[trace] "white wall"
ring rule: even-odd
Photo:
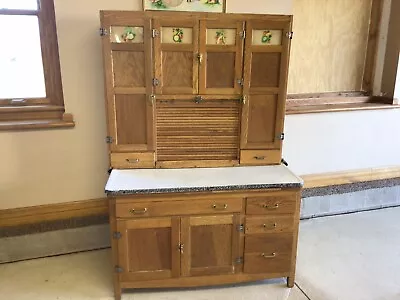
[[[226,0],[227,4],[226,11],[229,13],[258,13],[263,14],[261,13],[270,14],[285,14],[289,15],[292,14],[292,7],[293,9],[292,0],[233,0]]]

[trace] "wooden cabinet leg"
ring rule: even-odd
[[[122,293],[121,288],[119,283],[118,278],[114,278],[114,296],[115,300],[121,300],[121,295]],[[114,276],[117,277],[119,276]]]
[[[292,288],[294,287],[295,278],[293,274],[292,276],[288,277],[287,278],[287,287]]]

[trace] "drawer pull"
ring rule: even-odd
[[[266,204],[262,205],[263,208],[268,209],[278,209],[279,208],[279,204],[278,203],[272,206],[270,206]]]
[[[137,163],[141,160],[137,159],[127,159],[125,160],[129,163],[133,163],[131,164],[136,163]]]
[[[273,229],[277,227],[277,223],[274,223],[268,226],[267,224],[263,224],[263,228],[268,229]]]
[[[271,255],[267,255],[264,253],[261,254],[262,257],[267,259],[270,258],[275,258],[277,255],[274,251]]]
[[[129,209],[129,212],[132,214],[145,214],[147,212],[147,208],[143,208],[145,209],[137,210],[133,209]]]
[[[225,204],[218,206],[215,204],[211,206],[213,207],[212,208],[216,210],[223,210],[227,209],[228,205],[226,204]]]
[[[259,160],[264,160],[265,158],[265,156],[254,156],[254,159]]]

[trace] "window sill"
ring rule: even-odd
[[[398,100],[396,98],[395,100],[382,97],[375,97],[364,96],[360,97],[340,97],[320,99],[313,98],[295,99],[288,99],[286,107],[286,115],[299,114],[319,113],[326,112],[335,112],[352,111],[367,110],[390,109],[396,109],[400,108]]]
[[[51,129],[58,129],[71,128],[75,127],[75,122],[74,122],[72,114],[63,114],[62,119],[46,119],[26,120],[0,121],[0,131],[25,130]]]

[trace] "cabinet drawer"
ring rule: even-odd
[[[245,241],[244,270],[247,273],[275,273],[290,272],[292,253],[293,237],[292,233],[283,233],[281,234],[269,234],[253,236],[246,236]]]
[[[139,153],[111,153],[111,166],[114,168],[124,168],[128,169],[137,168],[155,168],[155,157],[154,152],[143,152]]]
[[[220,214],[240,212],[242,211],[242,199],[218,199],[192,200],[188,199],[187,201],[154,202],[119,203],[116,204],[116,216],[119,218],[145,217],[162,216],[186,215],[197,214]]]
[[[294,217],[290,216],[281,216],[283,217],[275,216],[264,216],[260,217],[246,217],[245,228],[245,233],[248,234],[272,233],[291,232],[293,231],[294,221]]]
[[[268,195],[262,196],[252,197],[248,197],[246,203],[246,214],[266,215],[285,214],[294,214],[296,209],[296,194],[288,192],[280,192],[276,193],[272,193]]]
[[[245,165],[261,165],[276,164],[280,164],[281,160],[281,154],[280,150],[242,150],[240,153],[240,164]]]

